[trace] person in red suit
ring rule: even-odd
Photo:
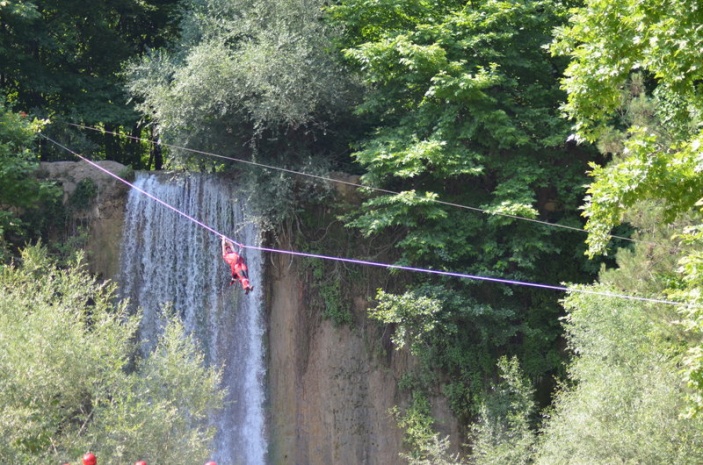
[[[230,266],[232,279],[231,277],[230,285],[239,280],[246,294],[253,290],[253,286],[250,284],[247,266],[243,258],[235,250],[234,244],[229,240],[222,235],[222,253],[224,261]]]

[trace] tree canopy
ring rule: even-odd
[[[79,1],[41,2],[9,0],[0,6],[3,29],[0,50],[0,59],[3,64],[0,76],[3,92],[12,107],[26,111],[40,111],[43,116],[59,115],[89,124],[104,123],[124,124],[133,122],[137,116],[127,104],[127,97],[122,87],[119,71],[123,63],[134,54],[163,42],[164,31],[176,18],[175,1],[140,2],[128,0],[94,4]]]
[[[587,294],[579,291],[624,292],[633,295],[656,295],[679,282],[674,272],[676,261],[690,251],[677,239],[672,239],[671,232],[691,222],[691,218],[681,219],[674,226],[662,221],[666,211],[660,202],[639,202],[628,212],[626,219],[636,225],[638,242],[632,250],[624,249],[618,252],[618,268],[604,271],[600,274],[600,284],[586,288],[575,288],[564,302],[568,313],[565,323],[569,348],[575,356],[569,368],[569,379],[561,387],[551,412],[546,421],[537,450],[535,463],[609,463],[626,462],[649,463],[688,463],[697,461],[703,451],[700,447],[701,418],[683,415],[690,410],[689,391],[680,373],[682,355],[687,349],[689,338],[684,327],[676,323],[681,317],[676,306],[623,300]]]
[[[348,111],[349,102],[353,100],[352,87],[340,62],[330,51],[330,45],[337,32],[321,19],[321,1],[232,1],[208,0],[189,2],[181,24],[182,39],[131,63],[129,70],[131,92],[143,100],[139,108],[157,122],[163,135],[173,143],[223,152],[229,155],[271,157],[278,152],[282,163],[299,160],[312,151],[322,151],[327,130],[335,131],[333,122]]]
[[[559,106],[565,97],[558,80],[566,61],[551,57],[545,47],[551,40],[551,29],[566,22],[567,10],[561,2],[371,2],[344,0],[327,8],[332,21],[343,26],[339,47],[365,89],[363,100],[354,110],[371,128],[355,139],[353,156],[365,169],[362,179],[367,185],[400,192],[396,194],[373,194],[347,223],[369,236],[383,233],[395,236],[402,263],[430,268],[542,282],[585,279],[592,270],[581,256],[580,235],[548,226],[519,221],[515,216],[579,227],[578,210],[588,151],[568,144],[569,124],[559,115]],[[402,297],[379,292],[379,319],[413,336],[410,347],[424,347],[433,365],[453,374],[443,388],[455,410],[466,419],[477,413],[479,393],[486,388],[485,377],[494,372],[498,353],[518,354],[530,379],[547,381],[561,364],[557,343],[560,331],[557,321],[560,310],[555,296],[523,289],[478,284],[470,281],[418,279]],[[422,302],[431,299],[432,316],[417,310],[410,302]],[[457,206],[474,206],[474,212]]]
[[[565,110],[574,121],[579,135],[584,140],[602,143],[601,147],[614,157],[606,166],[593,164],[584,214],[588,219],[589,254],[603,253],[613,227],[621,223],[626,213],[643,198],[662,201],[668,210],[664,220],[669,222],[700,207],[702,182],[700,149],[703,135],[700,128],[703,103],[701,99],[699,53],[703,37],[700,27],[703,12],[697,2],[684,0],[665,4],[652,0],[629,0],[621,2],[589,1],[574,14],[569,25],[557,31],[553,52],[569,56],[572,61],[566,71],[564,87],[568,94]],[[671,291],[691,306],[683,315],[693,338],[700,334],[701,255],[694,249],[679,262],[683,283]],[[699,392],[703,387],[702,351],[699,344],[693,343],[686,361],[689,384]],[[691,244],[701,244],[701,225],[694,224],[678,230],[678,235]],[[703,396],[695,393],[694,398],[700,409],[703,405]]]
[[[39,157],[36,151],[35,139],[38,132],[46,123],[30,117],[25,113],[16,113],[8,110],[0,99],[0,262],[4,262],[11,254],[11,249],[24,244],[27,240],[39,238],[52,217],[46,213],[57,206],[61,193],[49,182],[37,180],[36,174],[39,164]]]
[[[606,167],[593,166],[594,183],[590,186],[586,212],[592,254],[602,252],[610,231],[621,219],[625,208],[642,198],[658,198],[666,200],[678,212],[690,209],[700,197],[695,193],[700,187],[697,164],[701,135],[699,126],[703,109],[700,88],[701,70],[697,63],[703,34],[699,27],[703,12],[696,1],[678,1],[665,4],[650,0],[630,0],[622,2],[590,1],[573,15],[568,27],[558,29],[552,49],[554,53],[568,55],[572,60],[565,72],[564,86],[569,98],[563,109],[573,119],[580,138],[593,142],[610,137],[615,130],[622,131],[620,147],[608,149],[620,157]],[[648,101],[649,118],[628,119],[637,108],[632,108],[633,98],[636,105]]]
[[[138,146],[97,133],[80,134],[64,123],[85,124],[115,130],[124,126],[129,132],[141,117],[128,102],[129,96],[124,88],[125,80],[121,72],[126,60],[164,43],[165,39],[173,35],[179,17],[178,0],[154,0],[146,1],[126,0],[92,3],[70,0],[55,2],[7,0],[0,3],[0,21],[2,29],[0,40],[0,92],[11,109],[50,119],[58,125],[50,130],[79,149],[89,148],[102,153],[103,157],[140,166]],[[48,146],[43,152],[44,158],[60,158],[63,154],[54,154]]]

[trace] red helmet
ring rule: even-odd
[[[147,465],[147,462],[142,460],[140,461],[135,462],[135,465]]]
[[[210,461],[205,464],[206,465],[217,465],[217,463],[213,461]]]
[[[84,455],[82,459],[83,465],[97,465],[97,459],[96,457],[93,453],[89,452],[85,454]]]

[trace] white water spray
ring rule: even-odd
[[[218,465],[265,465],[267,449],[264,407],[264,361],[263,344],[264,328],[261,305],[262,297],[262,259],[260,251],[248,249],[244,253],[255,290],[246,296],[238,283],[229,286],[229,268],[221,258],[220,238],[136,191],[132,190],[128,199],[121,262],[120,282],[123,295],[130,298],[133,305],[142,307],[144,316],[139,335],[148,350],[164,327],[160,309],[170,303],[182,319],[187,330],[200,341],[210,363],[217,366],[224,365],[223,382],[228,391],[225,409],[211,421],[218,427],[212,454]],[[237,200],[239,194],[225,181],[214,176],[196,175],[168,178],[164,175],[138,173],[134,185],[241,243],[260,246],[260,231],[254,223],[246,220],[242,202]]]

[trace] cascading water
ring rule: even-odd
[[[143,320],[139,335],[147,350],[156,338],[163,324],[161,309],[170,304],[181,317],[187,330],[201,342],[210,364],[224,366],[223,381],[228,392],[224,411],[212,420],[217,428],[213,458],[220,465],[263,465],[266,460],[267,449],[264,407],[264,361],[261,281],[262,257],[259,251],[248,249],[244,253],[255,290],[246,296],[238,283],[229,286],[229,268],[221,258],[220,238],[133,189],[128,199],[121,262],[120,282],[123,295],[143,309]],[[256,224],[246,220],[242,202],[237,201],[238,192],[218,176],[192,175],[168,178],[163,174],[138,173],[134,184],[159,199],[245,245],[260,245],[260,232]]]

